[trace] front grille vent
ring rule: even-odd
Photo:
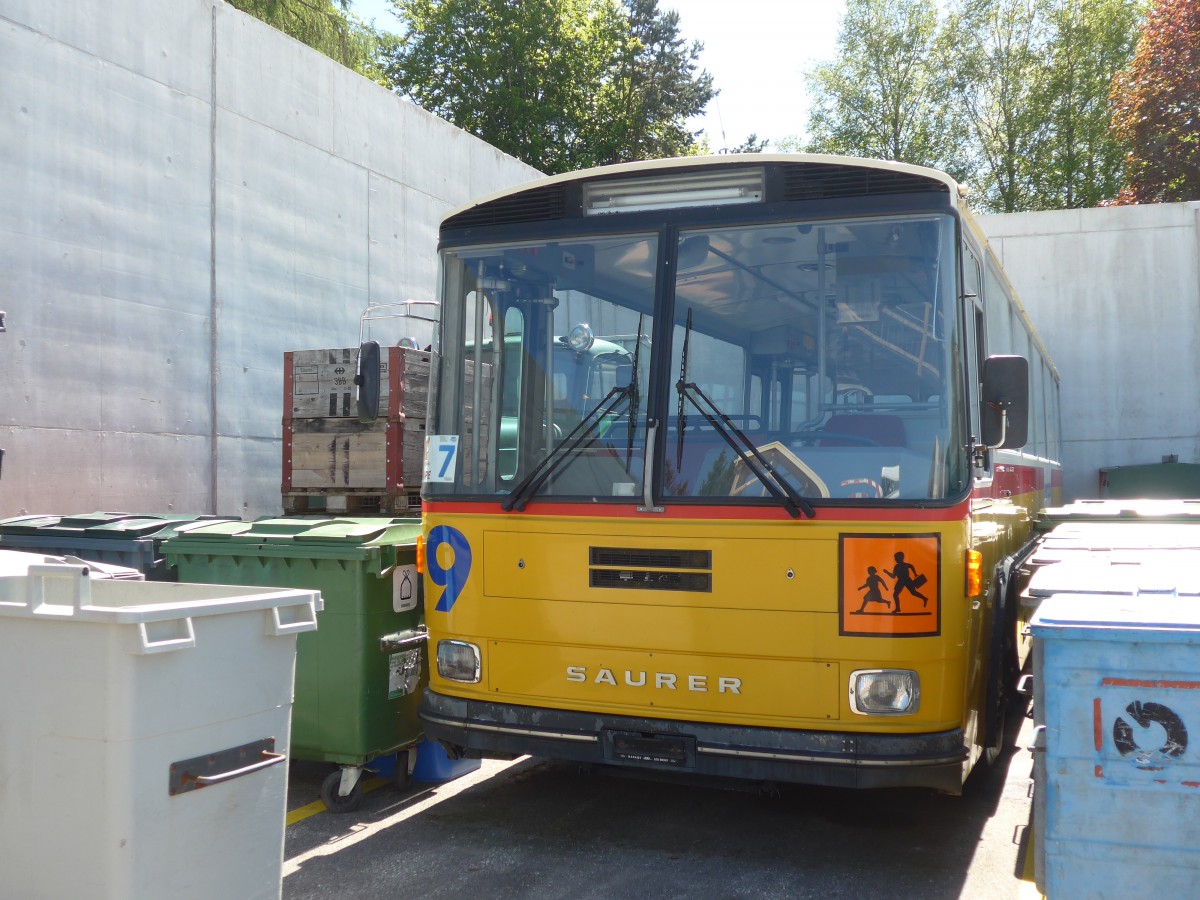
[[[595,566],[659,568],[664,569],[712,569],[711,551],[703,550],[659,550],[624,548],[592,547],[590,551],[590,565]]]
[[[566,193],[564,185],[553,185],[547,187],[523,192],[515,196],[505,197],[469,208],[442,222],[443,229],[455,229],[563,219],[566,215]]]
[[[590,586],[598,588],[681,591],[711,593],[712,587],[712,573],[648,570],[610,569],[592,569],[590,573]]]
[[[707,550],[685,550],[591,547],[589,581],[591,587],[602,588],[679,591],[712,593],[712,552]]]
[[[880,169],[828,164],[810,164],[784,167],[784,199],[790,201],[843,198],[847,197],[907,193],[948,192],[946,184],[936,179],[917,174]]]

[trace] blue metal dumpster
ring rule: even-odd
[[[0,548],[41,552],[56,556],[72,556],[94,563],[105,563],[137,569],[150,581],[177,581],[175,569],[167,564],[162,553],[163,543],[191,529],[218,521],[237,521],[232,517],[205,515],[184,515],[132,514],[121,512],[93,512],[66,516],[50,515],[29,515],[0,520]]]
[[[1197,896],[1200,879],[1200,552],[1176,551],[1173,564],[1154,568],[1157,592],[1056,594],[1044,600],[1033,618],[1035,701],[1039,725],[1035,756],[1035,873],[1038,886],[1050,900]],[[1166,588],[1172,570],[1177,577],[1175,588]]]

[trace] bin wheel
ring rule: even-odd
[[[413,771],[415,762],[416,748],[398,751],[393,778],[393,784],[395,788],[402,791],[407,790],[413,785],[414,779]]]
[[[329,811],[338,814],[351,812],[358,808],[361,802],[363,791],[361,778],[357,781],[349,794],[344,796],[339,795],[341,776],[341,770],[335,770],[326,777],[322,783],[320,791],[320,798]]]

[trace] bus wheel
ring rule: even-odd
[[[1000,700],[988,713],[994,718],[994,725],[993,740],[984,750],[984,761],[987,767],[994,769],[1003,756],[1007,745],[1006,736],[1007,726],[1006,718],[1008,703],[1002,696]]]
[[[987,734],[991,736],[984,749],[984,763],[990,768],[994,768],[1004,755],[1008,748],[1007,731],[1007,718],[1011,705],[1013,679],[1011,673],[1012,668],[1008,663],[1011,644],[1005,640],[1002,651],[991,660],[990,674],[991,686],[987,693],[988,701],[986,705],[988,720],[985,724],[985,739]]]

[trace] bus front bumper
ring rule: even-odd
[[[961,730],[921,734],[884,735],[737,726],[664,719],[606,715],[456,698],[426,689],[419,709],[426,736],[442,743],[453,756],[509,758],[527,755],[593,764],[643,768],[744,779],[854,788],[923,787],[960,794],[967,752]]]

